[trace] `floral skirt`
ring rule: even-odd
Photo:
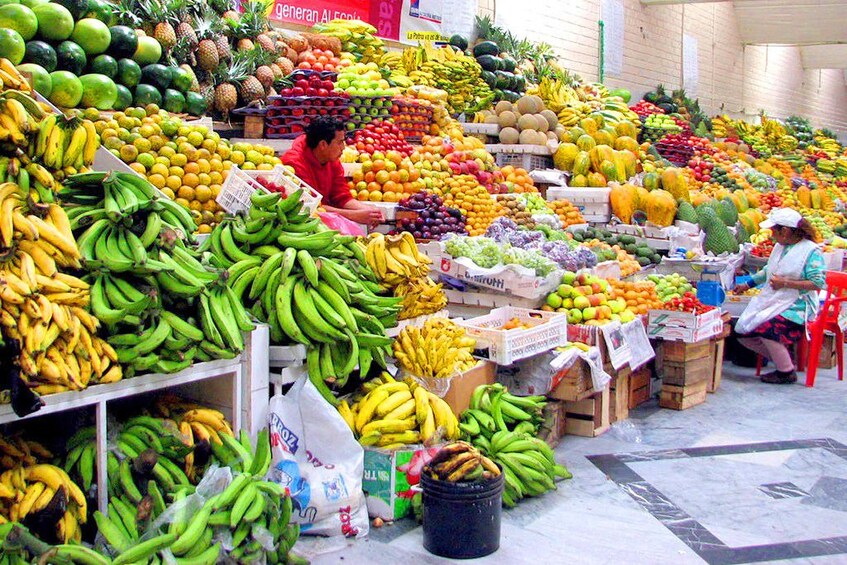
[[[798,343],[802,339],[804,332],[803,326],[794,322],[790,321],[779,315],[772,319],[761,324],[751,332],[741,337],[758,337],[778,342],[787,347],[790,347]]]

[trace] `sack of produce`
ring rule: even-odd
[[[339,413],[320,394],[304,374],[293,385],[286,395],[278,395],[271,399],[269,420],[273,458],[269,479],[289,489],[294,508],[291,519],[300,523],[302,533],[308,535],[363,537],[367,535],[369,525],[367,508],[362,487],[364,451]]]

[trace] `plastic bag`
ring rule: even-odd
[[[366,234],[361,225],[354,222],[338,214],[330,212],[324,212],[318,214],[323,223],[331,229],[338,231],[341,235],[364,236]]]
[[[292,519],[300,523],[302,533],[312,535],[362,537],[367,535],[369,524],[366,504],[362,486],[364,451],[341,416],[320,394],[304,374],[297,380],[286,395],[277,395],[270,400],[269,419],[273,462],[268,478],[289,489],[294,508]]]

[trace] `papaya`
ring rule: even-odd
[[[619,151],[621,158],[625,165],[625,171],[627,179],[634,177],[637,173],[637,167],[638,161],[636,155],[632,151],[626,150]]]
[[[598,145],[606,145],[611,146],[614,141],[612,137],[609,133],[604,130],[596,131],[592,136],[595,141]]]
[[[675,200],[683,200],[690,203],[690,195],[685,177],[681,169],[673,167],[667,167],[662,173],[661,179],[662,183],[662,188],[667,191],[673,196]]]
[[[553,157],[556,168],[567,171],[572,170],[574,161],[579,153],[578,147],[572,143],[561,143],[557,149]]]
[[[636,187],[635,200],[634,206],[635,210],[646,210],[649,199],[650,192],[643,187]]]
[[[608,160],[604,160],[599,167],[599,171],[607,180],[612,181],[616,181],[623,182],[618,180],[618,170],[614,163]]]
[[[590,156],[592,170],[599,172],[601,164],[605,161],[614,161],[614,149],[613,151],[609,145],[597,145],[589,151],[589,158]]]
[[[589,134],[583,134],[576,140],[576,144],[581,151],[588,151],[597,145],[595,141]]]
[[[812,208],[811,193],[809,188],[805,186],[802,186],[796,190],[795,195],[799,203],[803,206],[808,208]]]
[[[615,126],[615,131],[619,137],[628,137],[632,139],[637,138],[637,131],[633,123],[627,120],[616,123]]]
[[[672,225],[676,214],[677,207],[676,200],[672,194],[665,190],[660,189],[650,192],[646,208],[647,218],[649,222],[662,227],[666,227]]]
[[[580,127],[588,134],[596,133],[599,128],[597,122],[590,118],[582,118],[579,123]]]
[[[614,163],[617,173],[616,179],[619,182],[624,182],[629,179],[627,164],[625,160],[624,153],[619,151],[614,151]]]
[[[653,172],[648,172],[643,176],[642,183],[643,187],[649,191],[655,190],[659,188],[659,175]]]
[[[589,155],[589,153],[585,151],[580,151],[577,155],[574,160],[572,165],[572,169],[575,175],[587,175],[591,168],[591,161]]]
[[[602,174],[597,172],[593,172],[588,174],[588,187],[605,187],[607,184],[607,178]]]
[[[605,127],[605,118],[601,113],[597,112],[592,112],[589,116],[595,123],[598,129]]]
[[[568,183],[570,187],[588,187],[588,180],[586,176],[582,174],[575,174]]]
[[[740,189],[736,189],[733,193],[732,198],[734,202],[739,213],[745,212],[749,207],[749,203],[746,195],[744,191]]]
[[[626,136],[621,136],[616,139],[614,143],[614,148],[618,150],[628,150],[634,153],[638,151],[639,147],[638,143],[634,138]]]
[[[569,136],[570,142],[575,144],[580,137],[588,133],[580,127],[573,127],[566,131]]]
[[[637,192],[636,186],[627,183],[622,185],[617,183],[612,183],[611,187],[610,198],[612,213],[624,223],[628,224],[631,223],[632,215],[635,210],[635,203]]]

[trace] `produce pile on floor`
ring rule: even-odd
[[[795,115],[780,121],[763,113],[757,125],[725,115],[711,117],[681,89],[656,88],[634,102],[629,91],[586,81],[567,71],[548,46],[520,39],[485,18],[477,20],[477,38],[390,50],[369,23],[333,19],[300,33],[272,27],[266,2],[249,0],[234,11],[223,3],[176,0],[40,0],[0,6],[0,354],[2,408],[28,410],[149,380],[183,376],[218,362],[249,364],[251,331],[266,325],[271,346],[298,356],[295,365],[357,449],[398,458],[408,456],[405,497],[420,505],[412,487],[420,475],[470,489],[502,479],[504,507],[549,493],[571,475],[550,447],[559,402],[538,391],[500,382],[520,336],[532,345],[560,319],[579,330],[645,321],[651,310],[709,316],[715,308],[697,299],[697,281],[661,267],[738,259],[747,268],[764,264],[774,247],[773,233],[759,227],[773,208],[792,207],[811,222],[823,252],[838,259],[847,247],[847,151],[834,133]],[[265,427],[252,438],[215,408],[157,391],[146,405],[110,410],[107,439],[89,413],[76,413],[69,428],[48,439],[23,426],[0,437],[0,559],[11,562],[100,563],[298,563],[303,559],[291,551],[300,534],[301,502],[271,467],[272,452],[282,441]],[[261,116],[267,140],[294,139],[316,115],[343,116],[348,134],[341,159],[349,168],[348,189],[355,200],[379,206],[391,220],[366,236],[345,235],[323,223],[316,198],[263,140],[229,141],[220,134],[245,116]],[[526,317],[516,308],[502,319],[451,319],[452,304],[482,307],[476,296],[538,310]],[[571,336],[534,354],[590,353],[595,349]],[[668,249],[673,229],[689,235],[685,250]]]

